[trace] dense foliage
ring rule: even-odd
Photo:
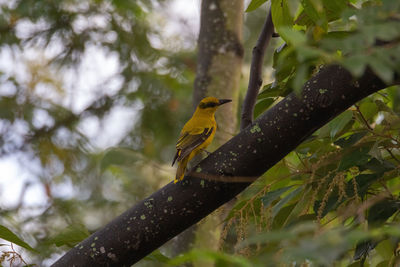
[[[24,1],[3,1],[0,5],[0,57],[2,58],[0,96],[0,158],[18,166],[28,178],[20,177],[24,184],[14,191],[21,190],[19,203],[1,204],[0,215],[0,224],[17,233],[37,250],[27,262],[47,265],[46,259],[56,257],[141,198],[153,191],[170,178],[171,170],[162,163],[171,161],[174,151],[173,138],[178,135],[181,122],[191,115],[184,112],[191,109],[190,97],[194,74],[194,40],[190,35],[170,36],[161,34],[166,14],[162,12],[168,3],[145,1],[68,1]],[[6,251],[15,252],[2,255],[0,262],[14,259],[18,264],[18,255],[8,243],[1,242]],[[40,194],[38,204],[31,202],[24,196],[33,192]],[[20,245],[14,235],[11,239],[6,232],[0,231],[0,237]],[[4,185],[0,190],[6,193],[12,185]],[[0,174],[1,179],[10,179],[4,174]]]
[[[272,168],[248,190],[243,194],[226,219],[225,241],[222,245],[228,253],[234,252],[245,257],[241,262],[235,257],[226,260],[246,266],[288,264],[298,264],[332,266],[362,265],[366,262],[372,266],[390,266],[398,264],[398,244],[399,236],[398,219],[400,183],[399,168],[400,164],[399,107],[400,94],[399,87],[393,86],[364,99],[346,111],[319,130],[283,160]],[[277,31],[285,43],[278,48],[274,55],[275,81],[265,86],[258,99],[255,113],[259,114],[293,90],[301,94],[303,83],[324,64],[342,64],[357,78],[367,67],[372,69],[381,79],[390,84],[400,73],[400,17],[400,2],[393,1],[302,1],[298,4],[293,1],[272,1],[271,6],[273,20]],[[247,11],[251,11],[266,1],[251,1]],[[232,243],[232,235],[236,241]]]
[[[154,1],[108,1],[96,0],[55,2],[42,0],[1,3],[0,22],[0,55],[12,57],[15,63],[1,70],[0,101],[0,153],[2,157],[16,155],[26,162],[32,162],[34,177],[46,191],[48,199],[45,207],[33,207],[22,202],[14,207],[1,207],[0,237],[24,248],[22,257],[12,246],[3,251],[0,260],[30,263],[24,255],[32,255],[32,263],[46,264],[48,260],[78,243],[106,221],[158,187],[164,177],[168,180],[171,173],[163,164],[170,161],[179,126],[190,114],[178,111],[190,110],[189,96],[194,74],[193,51],[175,47],[173,39],[164,41],[159,28],[154,27],[161,4]],[[400,89],[393,86],[362,100],[326,125],[266,173],[241,195],[226,217],[220,243],[220,251],[194,250],[172,259],[165,248],[151,254],[142,265],[153,265],[209,261],[218,266],[289,266],[302,265],[343,266],[354,265],[388,266],[398,262],[400,172]],[[341,64],[357,78],[368,66],[388,84],[397,79],[400,69],[400,2],[395,0],[370,1],[344,0],[333,1],[327,0],[252,0],[247,9],[249,26],[247,43],[250,47],[260,28],[259,14],[265,14],[263,3],[270,4],[275,27],[280,39],[273,45],[274,53],[266,56],[273,59],[274,82],[265,85],[258,98],[254,115],[260,114],[292,91],[300,93],[304,82],[324,64]],[[112,74],[103,81],[93,83],[94,96],[78,106],[79,91],[84,89],[77,74],[85,68],[83,61],[93,49],[118,63]],[[109,114],[125,108],[134,110],[123,134],[105,146],[98,143],[88,129],[93,128],[100,132],[114,118]],[[74,193],[67,197],[57,191],[59,184],[73,184]]]

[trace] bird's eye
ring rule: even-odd
[[[204,109],[214,107],[218,105],[217,103],[213,102],[200,102],[199,107],[199,108]]]

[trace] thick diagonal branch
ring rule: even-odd
[[[253,181],[285,156],[316,130],[355,103],[370,94],[386,87],[384,83],[374,74],[368,70],[361,78],[355,80],[348,71],[335,65],[324,68],[305,84],[301,97],[291,94],[263,114],[253,123],[197,165],[190,176],[186,176],[183,182],[176,184],[170,183],[128,210],[72,249],[56,262],[53,266],[130,266],[178,234],[199,221],[244,190],[251,183],[243,181]],[[207,180],[208,176],[215,179]],[[223,177],[220,182],[217,177]]]
[[[262,84],[262,66],[263,64],[265,51],[274,32],[274,27],[271,14],[270,10],[267,17],[262,30],[256,44],[254,48],[253,48],[249,82],[247,91],[242,107],[241,120],[241,124],[240,126],[241,130],[245,128],[252,123],[253,119],[254,108],[259,90]]]

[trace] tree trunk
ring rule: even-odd
[[[216,117],[219,129],[216,136],[216,144],[221,144],[226,142],[235,133],[237,122],[237,116],[239,84],[243,54],[243,49],[241,41],[242,37],[243,15],[243,0],[203,0],[201,8],[201,23],[198,44],[198,60],[196,78],[194,87],[193,102],[195,107],[201,99],[207,96],[214,96],[218,98],[228,98],[234,100],[230,104],[222,106],[217,112]]]
[[[209,96],[233,100],[233,102],[223,106],[217,111],[216,116],[218,127],[215,138],[209,149],[212,150],[226,142],[233,136],[237,128],[237,118],[239,83],[241,71],[241,67],[243,55],[242,38],[243,16],[243,0],[202,0],[201,11],[200,31],[198,41],[198,54],[196,80],[195,80],[193,96],[193,107],[195,108],[202,98]],[[220,224],[220,217],[217,215],[210,216],[199,225],[195,224],[176,238],[173,243],[173,254],[177,255],[186,251],[193,247],[218,248],[219,239],[221,227],[215,227]],[[199,162],[199,157],[192,162]]]

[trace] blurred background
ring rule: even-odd
[[[0,8],[0,224],[7,227],[41,253],[29,255],[16,248],[27,262],[48,266],[79,241],[143,198],[173,179],[175,170],[170,164],[175,152],[176,139],[183,124],[192,114],[192,89],[195,76],[197,36],[199,30],[200,0],[129,1],[123,0],[65,0],[59,1],[37,0],[1,0]],[[245,17],[244,37],[245,59],[241,84],[241,97],[247,87],[248,67],[251,52],[267,10],[262,8]]]

